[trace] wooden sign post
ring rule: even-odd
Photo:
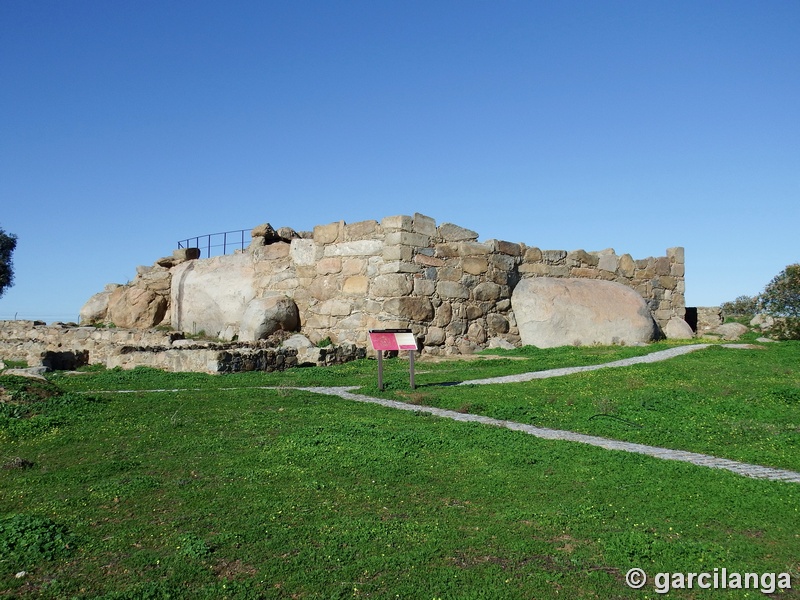
[[[378,386],[379,390],[383,391],[383,364],[382,360],[384,351],[390,351],[409,350],[410,378],[410,385],[411,389],[415,389],[414,372],[414,365],[415,353],[418,348],[416,339],[410,329],[385,329],[383,330],[369,330],[369,335],[373,348],[377,351],[378,357]]]

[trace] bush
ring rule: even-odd
[[[721,308],[725,317],[753,317],[759,311],[759,296],[751,297],[746,295],[742,295],[737,297],[734,301],[722,303]]]
[[[775,317],[775,324],[771,329],[773,334],[780,339],[800,339],[800,264],[793,264],[788,266],[771,281],[760,296],[760,307],[767,314]]]

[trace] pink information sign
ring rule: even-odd
[[[395,332],[384,330],[369,330],[370,340],[374,349],[378,351],[405,350],[417,350],[417,342],[415,336],[409,331]]]

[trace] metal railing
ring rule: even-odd
[[[251,240],[250,229],[239,230],[201,235],[178,241],[178,248],[198,248],[201,252],[201,258],[210,258],[211,256],[222,255],[239,250],[243,250],[249,245]]]

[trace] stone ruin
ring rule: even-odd
[[[108,341],[116,350],[89,349],[88,361],[124,366],[147,364],[173,370],[225,371],[228,367],[211,355],[195,360],[167,358],[165,353],[201,343],[183,338],[201,333],[218,340],[209,353],[266,351],[264,339],[281,332],[302,332],[301,353],[329,340],[343,360],[372,352],[367,339],[369,329],[408,328],[417,336],[423,355],[467,354],[489,347],[515,347],[528,344],[544,347],[577,344],[635,344],[663,337],[691,337],[694,333],[685,320],[684,248],[668,248],[664,256],[639,259],[609,249],[595,252],[552,250],[501,240],[478,241],[478,233],[451,223],[437,224],[433,218],[418,213],[348,224],[342,221],[316,226],[312,232],[297,232],[287,226],[276,230],[268,223],[253,229],[250,247],[230,254],[201,259],[197,248],[179,249],[148,267],[138,266],[135,278],[125,285],[112,284],[90,298],[81,311],[81,325],[114,324],[106,336],[133,336],[124,343]],[[147,347],[161,349],[161,359],[147,358]],[[75,349],[85,349],[86,343],[74,341]]]

